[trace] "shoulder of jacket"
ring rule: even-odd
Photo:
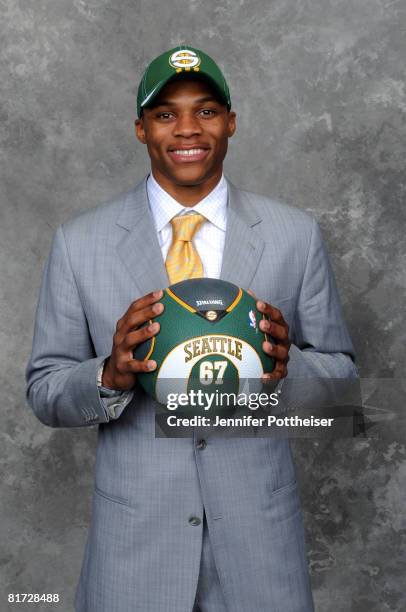
[[[316,220],[314,216],[306,211],[300,208],[270,197],[250,191],[238,189],[241,198],[244,199],[248,206],[252,206],[264,220],[269,220],[275,222],[289,223],[297,224],[311,231]]]
[[[95,235],[100,228],[108,228],[111,232],[111,228],[115,226],[118,215],[123,206],[129,198],[132,198],[135,190],[131,189],[116,196],[79,213],[61,224],[61,226],[65,235],[72,236],[86,232]]]

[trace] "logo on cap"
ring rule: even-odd
[[[177,72],[181,72],[182,70],[189,71],[192,69],[195,71],[199,71],[199,66],[201,62],[200,58],[194,51],[186,49],[176,51],[171,55],[169,59],[169,63]]]

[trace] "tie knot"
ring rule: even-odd
[[[205,217],[198,213],[194,213],[192,214],[188,214],[175,217],[171,219],[171,223],[173,231],[173,240],[178,240],[187,242],[191,242],[195,234],[202,224],[206,221]]]

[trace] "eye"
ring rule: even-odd
[[[213,109],[212,109],[206,108],[208,109],[202,109],[200,112],[201,115],[203,115],[203,117],[210,117],[215,115],[216,113],[217,112]]]
[[[173,116],[172,113],[168,112],[161,112],[156,115],[158,119],[168,120],[169,119]]]

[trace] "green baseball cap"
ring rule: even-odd
[[[172,79],[180,75],[200,75],[211,83],[230,111],[231,105],[231,101],[229,89],[224,77],[220,69],[211,57],[199,50],[186,45],[180,45],[160,55],[151,62],[145,71],[138,88],[137,99],[137,113],[140,118],[143,107],[149,106],[164,86]]]

